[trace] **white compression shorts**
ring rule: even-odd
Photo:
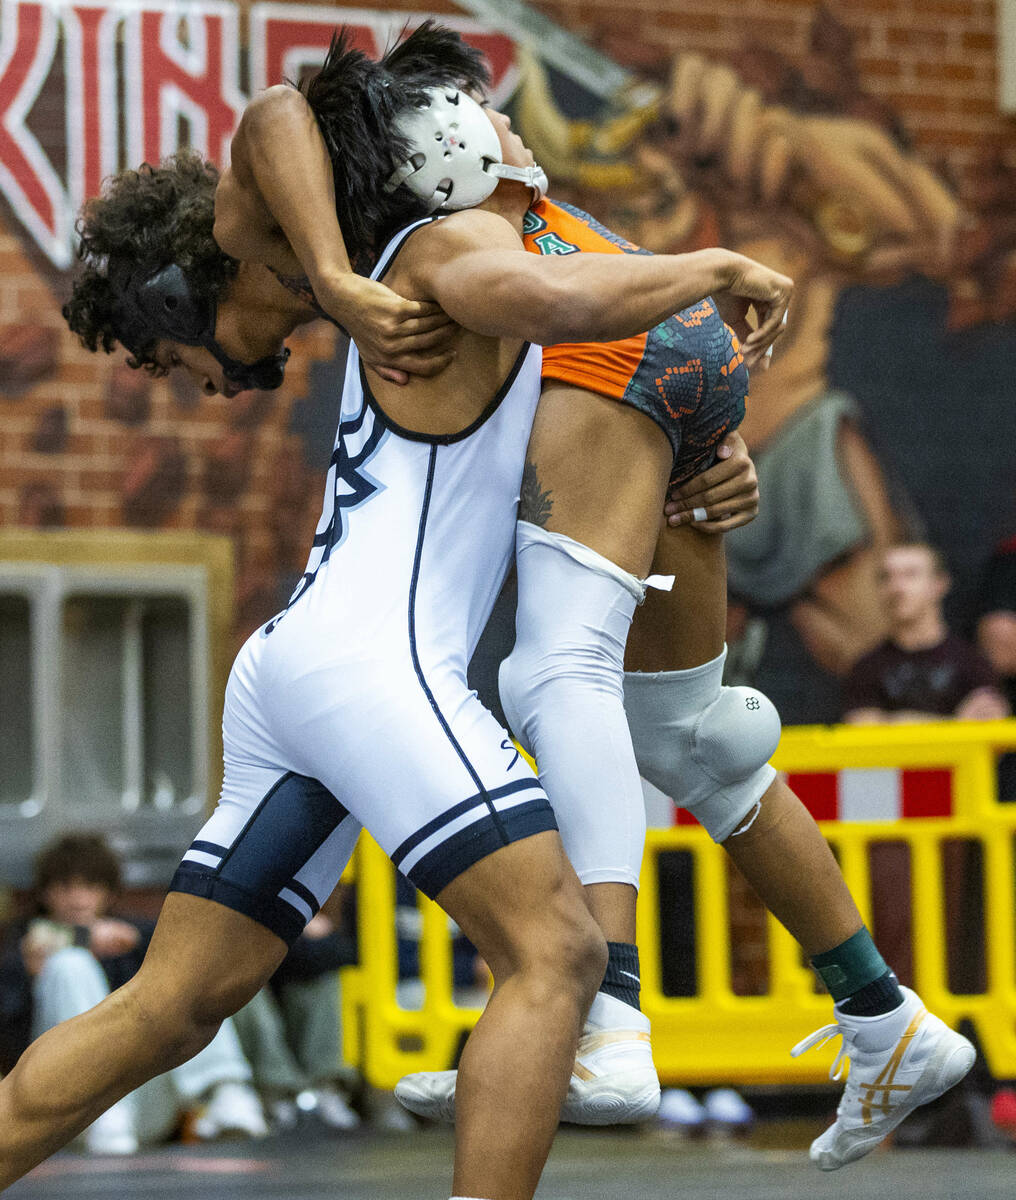
[[[508,721],[522,744],[533,754],[558,821],[564,847],[582,884],[622,882],[637,888],[645,837],[645,804],[623,705],[623,655],[632,615],[644,591],[643,583],[584,545],[521,521],[517,533],[518,604],[516,646],[500,670],[500,694]]]

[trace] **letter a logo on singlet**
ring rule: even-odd
[[[572,243],[567,241],[555,232],[549,231],[536,236],[533,240],[542,255],[556,255],[561,256],[573,254],[579,251],[579,247]]]

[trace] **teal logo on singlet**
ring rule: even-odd
[[[567,255],[578,252],[579,247],[567,241],[551,230],[534,238],[534,242],[542,255]]]
[[[525,215],[523,225],[523,236],[539,235],[532,238],[541,255],[567,255],[580,251],[578,246],[565,240],[553,231],[540,232],[547,229],[547,222],[530,210]]]

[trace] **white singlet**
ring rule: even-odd
[[[474,423],[455,435],[434,436],[405,431],[388,419],[372,395],[355,347],[350,345],[338,429],[325,489],[324,506],[306,571],[286,609],[250,638],[236,659],[226,691],[223,728],[225,773],[220,803],[184,857],[171,887],[210,898],[246,913],[290,942],[334,889],[362,823],[420,889],[432,897],[461,872],[500,846],[557,826],[541,786],[505,732],[466,684],[466,668],[512,559],[518,498],[529,435],[540,390],[541,351],[524,345],[506,381]],[[395,236],[372,276],[380,278],[420,221]]]

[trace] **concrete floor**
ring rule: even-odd
[[[883,1150],[841,1172],[823,1175],[808,1164],[805,1147],[812,1131],[787,1122],[786,1127],[762,1127],[748,1143],[687,1142],[667,1132],[561,1131],[538,1193],[540,1200],[783,1200],[841,1198],[852,1200],[1010,1200],[1016,1195],[1016,1157],[1011,1150]],[[224,1143],[196,1148],[177,1146],[150,1152],[128,1160],[90,1159],[70,1152],[56,1156],[6,1193],[10,1200],[82,1200],[115,1196],[127,1200],[388,1200],[447,1200],[450,1191],[451,1133],[430,1129],[406,1136],[358,1133],[340,1138],[289,1135],[260,1143]]]

